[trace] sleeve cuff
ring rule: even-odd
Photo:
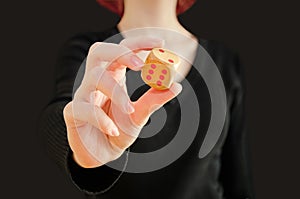
[[[126,152],[126,158],[124,162],[124,166],[122,171],[116,170],[106,165],[103,165],[99,167],[93,168],[84,168],[78,165],[73,158],[71,148],[68,153],[66,166],[68,174],[73,183],[80,190],[86,194],[91,195],[97,195],[102,194],[108,191],[116,184],[126,168],[128,160],[129,147]]]

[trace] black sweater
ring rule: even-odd
[[[211,199],[225,198],[230,199],[237,199],[254,198],[251,182],[248,148],[248,141],[245,128],[244,117],[245,86],[242,68],[237,54],[217,42],[198,38],[202,47],[209,53],[221,73],[225,86],[227,98],[227,113],[224,128],[219,140],[209,155],[202,159],[198,159],[198,153],[210,120],[210,104],[209,95],[205,83],[196,70],[191,70],[186,78],[193,86],[198,97],[201,117],[196,137],[186,152],[179,158],[168,166],[156,171],[144,173],[135,173],[121,172],[105,165],[97,168],[89,169],[82,168],[73,161],[71,148],[68,143],[66,128],[63,117],[63,108],[72,98],[73,85],[76,75],[81,64],[87,55],[89,47],[95,42],[102,41],[120,32],[115,26],[105,31],[79,34],[69,39],[61,49],[56,68],[56,91],[53,99],[44,110],[40,122],[40,132],[43,136],[48,154],[74,184],[89,198],[135,198],[192,199],[196,198]],[[135,152],[146,152],[150,149],[157,149],[169,142],[174,136],[170,127],[171,131],[157,134],[151,138],[138,138],[129,149]],[[178,114],[170,114],[170,121],[176,121]],[[172,107],[174,103],[167,103],[164,108]],[[142,92],[131,98],[140,96]],[[130,163],[130,153],[128,159]]]

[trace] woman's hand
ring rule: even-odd
[[[140,132],[152,113],[161,107],[167,102],[177,96],[180,92],[182,88],[180,84],[174,83],[169,90],[159,91],[151,88],[135,102],[131,102],[126,89],[125,79],[126,67],[136,71],[140,70],[144,63],[135,53],[141,50],[150,50],[155,47],[163,47],[163,40],[155,38],[140,37],[138,38],[131,38],[122,40],[119,44],[105,43],[99,42],[92,45],[89,50],[87,58],[85,75],[80,86],[77,90],[72,101],[65,106],[64,111],[64,117],[67,128],[67,134],[69,143],[73,153],[74,160],[80,165],[85,168],[90,168],[100,166],[121,156],[124,151],[136,140]]]

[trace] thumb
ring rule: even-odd
[[[157,90],[153,88],[151,88],[145,93],[134,103],[135,111],[132,115],[132,120],[133,120],[135,124],[143,126],[147,121],[151,114],[160,108],[166,103],[174,98],[182,91],[182,87],[181,84],[174,82],[170,88],[165,90]]]

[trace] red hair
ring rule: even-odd
[[[99,4],[113,12],[119,15],[120,16],[122,16],[124,11],[124,7],[123,0],[96,0]],[[184,12],[194,4],[196,0],[178,0],[177,3],[176,11],[177,15],[178,15]]]

